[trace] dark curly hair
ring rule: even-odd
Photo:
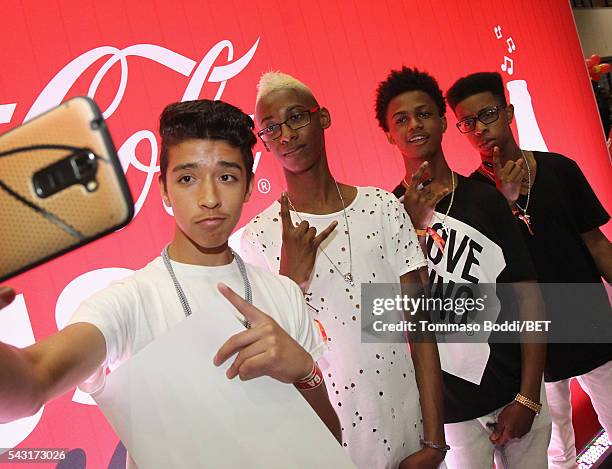
[[[446,106],[443,94],[436,80],[430,75],[415,68],[409,68],[404,66],[399,70],[392,70],[384,81],[379,84],[377,90],[375,107],[377,119],[380,127],[385,131],[389,130],[386,120],[386,115],[389,104],[392,99],[401,94],[410,91],[422,91],[428,94],[434,101],[438,109],[440,116],[444,116],[446,111]]]
[[[160,174],[163,182],[165,182],[168,165],[168,148],[189,139],[224,140],[241,151],[246,169],[247,185],[251,180],[254,159],[252,150],[256,142],[256,138],[253,132],[254,126],[253,120],[238,108],[225,102],[201,99],[189,101],[172,103],[165,107],[160,116],[159,131],[161,139],[160,164]]]
[[[508,104],[505,97],[503,80],[500,74],[496,72],[478,72],[459,79],[447,90],[446,97],[448,102],[453,111],[460,102],[473,95],[484,92],[490,92],[501,101],[504,106]]]

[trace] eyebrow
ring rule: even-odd
[[[399,115],[406,114],[410,113],[408,112],[410,111],[402,110],[393,114],[392,117],[393,118]],[[427,104],[422,104],[418,106],[415,109],[417,112],[423,109],[423,108],[427,108]]]
[[[287,113],[289,113],[297,108],[302,108],[307,109],[309,108],[305,105],[300,104],[296,104],[287,109]],[[262,123],[265,122],[265,121],[273,118],[273,116],[266,116],[260,120]]]
[[[172,172],[175,173],[182,171],[187,170],[197,169],[201,164],[194,162],[188,162],[190,163],[185,163],[177,165],[178,166],[173,167]],[[227,168],[234,168],[240,170],[241,172],[244,170],[243,166],[237,163],[229,161],[223,160],[217,161],[217,166],[221,166]]]
[[[460,121],[461,120],[465,120],[471,118],[475,118],[477,119],[479,114],[484,111],[496,107],[496,105],[487,105],[474,113],[461,117]]]
[[[180,164],[174,167],[173,166],[172,172],[175,173],[180,171],[194,169],[198,167],[198,163],[189,162],[191,163],[186,163]]]
[[[224,167],[229,168],[233,168],[237,169],[242,172],[244,170],[243,166],[237,163],[223,160],[222,160],[218,162],[218,165]]]

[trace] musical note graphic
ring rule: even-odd
[[[513,75],[514,71],[513,66],[513,61],[512,59],[507,57],[508,56],[504,56],[504,62],[501,66],[501,70],[508,73],[508,75]]]
[[[508,46],[508,52],[511,53],[515,50],[516,50],[516,46],[511,36],[510,38],[508,38],[506,42]]]
[[[497,39],[501,39],[502,37],[502,29],[500,25],[498,25],[494,27],[494,33]]]

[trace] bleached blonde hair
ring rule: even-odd
[[[281,89],[288,88],[296,89],[305,92],[316,100],[311,89],[303,83],[292,76],[278,71],[272,71],[262,74],[257,85],[257,91],[256,104],[262,98],[270,93]]]

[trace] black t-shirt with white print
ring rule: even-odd
[[[515,221],[521,230],[536,270],[540,283],[588,283],[599,284],[595,289],[589,289],[588,303],[602,305],[591,310],[599,312],[609,310],[609,301],[595,263],[580,235],[608,223],[610,217],[597,198],[582,172],[574,161],[560,154],[533,151],[538,169],[531,190],[528,210],[532,227],[533,235],[529,233],[523,222]],[[545,380],[549,382],[565,379],[588,372],[612,359],[612,343],[598,344],[583,343],[579,344],[548,343]],[[574,311],[578,313],[576,320],[584,321],[589,311],[585,311],[576,290],[571,288],[557,288],[553,290],[545,288],[543,292],[549,319],[567,321],[569,312]],[[493,185],[493,181],[476,171],[470,178]],[[527,202],[524,195],[517,201],[523,208]]]
[[[506,201],[497,190],[483,183],[459,175],[453,202],[447,217],[445,215],[452,198],[449,194],[437,204],[432,226],[446,241],[444,252],[440,251],[430,236],[427,240],[427,257],[433,293],[443,284],[447,289],[452,282],[490,284],[526,281],[535,279],[535,272],[524,242]],[[492,336],[489,340],[489,356],[485,359],[480,379],[465,379],[443,370],[445,407],[445,423],[452,423],[470,420],[483,416],[511,402],[520,390],[521,374],[521,352],[519,343],[494,343]],[[497,321],[505,320],[516,313],[516,304],[504,296],[501,300],[501,309]],[[393,192],[400,198],[406,190],[400,185]],[[442,228],[443,219],[448,232],[448,237]],[[466,351],[476,344],[465,344]]]

